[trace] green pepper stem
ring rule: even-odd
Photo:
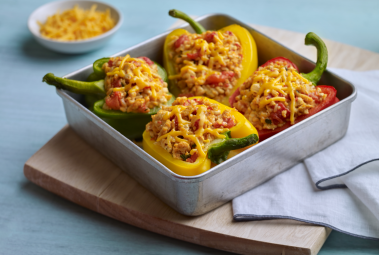
[[[206,29],[199,23],[195,21],[190,17],[186,14],[178,10],[174,9],[173,9],[169,11],[169,15],[175,18],[178,18],[183,20],[189,23],[193,29],[194,29],[197,34],[200,34],[206,32]]]
[[[226,160],[228,155],[231,150],[235,150],[247,147],[248,146],[256,143],[259,139],[257,135],[256,134],[252,134],[242,138],[229,138],[229,134],[226,134],[226,138],[222,141],[213,145],[212,144],[208,150],[208,158],[214,163],[218,164]]]
[[[101,80],[90,82],[78,81],[64,78],[58,77],[51,73],[49,73],[44,76],[42,81],[47,83],[47,84],[55,86],[55,87],[64,89],[78,94],[86,94],[101,95],[105,96],[104,81],[105,80]]]
[[[327,48],[325,44],[321,38],[314,33],[310,32],[306,35],[305,40],[305,45],[312,45],[316,47],[317,49],[317,60],[316,65],[314,70],[307,74],[301,73],[302,76],[308,80],[314,84],[312,85],[317,85],[321,77],[327,66],[328,58],[328,53]]]

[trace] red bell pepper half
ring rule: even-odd
[[[286,66],[287,67],[291,67],[295,68],[299,73],[299,70],[297,66],[288,59],[283,57],[277,57],[272,59],[267,61],[267,62],[262,65],[261,66],[261,67],[265,67],[271,64],[271,63],[280,62],[284,63]],[[240,93],[239,88],[230,96],[229,101],[229,102],[232,107],[235,101],[235,99]]]
[[[262,65],[261,66],[261,67],[265,67],[271,64],[271,63],[280,62],[284,63],[286,67],[292,67],[296,69],[298,73],[299,71],[299,70],[297,66],[288,59],[283,57],[277,57],[272,59],[267,61],[267,62]]]
[[[301,73],[302,76],[311,82],[316,86],[326,68],[328,59],[328,54],[326,46],[322,40],[314,33],[311,32],[306,35],[305,42],[306,45],[314,45],[317,49],[317,61],[315,69],[311,72],[307,74]],[[301,116],[295,119],[295,124],[307,118],[332,105],[340,101],[336,96],[337,92],[335,88],[331,86],[323,85],[319,85],[316,87],[320,88],[322,93],[327,94],[325,100],[317,104],[312,108],[310,109],[308,114]],[[273,130],[268,129],[258,130],[259,138],[260,142],[286,129],[291,126],[291,122],[287,122],[284,126],[277,128]],[[278,57],[270,60],[265,63],[261,67],[267,66],[274,62],[280,61],[286,64],[287,67],[292,67],[299,71],[298,67],[293,63],[289,60],[283,57]],[[234,106],[235,98],[241,93],[238,88],[232,95],[229,99],[230,106]]]
[[[321,103],[310,109],[308,114],[300,116],[296,119],[294,124],[295,124],[309,117],[330,106],[338,102],[339,100],[336,96],[337,91],[334,87],[330,86],[322,85],[316,86],[321,89],[321,92],[327,94],[327,96],[324,101],[321,102]],[[292,123],[288,122],[283,126],[273,130],[267,129],[258,130],[258,133],[260,142],[290,127]]]

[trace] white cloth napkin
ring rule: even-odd
[[[363,238],[379,239],[379,70],[363,72],[358,72],[339,69],[329,69],[333,72],[354,84],[358,92],[357,98],[352,105],[349,128],[346,135],[339,141],[305,160],[287,171],[275,177],[256,188],[234,199],[233,204],[234,220],[239,221],[284,218],[292,219],[326,226],[338,231]]]

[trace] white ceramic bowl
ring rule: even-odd
[[[63,1],[51,2],[40,7],[31,14],[28,20],[28,28],[38,42],[45,47],[57,52],[73,54],[84,53],[97,49],[104,45],[120,27],[123,21],[122,14],[114,7],[105,3],[94,1],[80,1],[70,0],[68,1]],[[48,39],[41,36],[39,32],[40,28],[37,21],[44,23],[46,22],[48,16],[55,14],[58,10],[62,11],[73,8],[77,4],[81,8],[86,9],[90,9],[93,4],[97,4],[97,11],[105,11],[106,9],[110,9],[110,15],[115,21],[116,25],[112,29],[105,33],[89,39],[77,41],[71,41],[65,42]]]

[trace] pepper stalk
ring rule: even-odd
[[[316,47],[317,49],[317,61],[314,70],[309,73],[305,74],[306,73],[301,73],[301,75],[306,79],[313,83],[312,84],[316,86],[320,79],[323,73],[326,69],[328,60],[328,53],[327,48],[325,44],[321,38],[314,33],[310,32],[306,35],[305,40],[305,45],[312,45]]]
[[[169,15],[175,18],[178,18],[183,20],[189,23],[193,29],[194,29],[197,34],[201,34],[207,31],[202,25],[194,20],[186,14],[178,10],[174,9],[173,9],[169,11]]]
[[[78,94],[100,95],[104,96],[106,95],[104,87],[104,80],[93,81],[91,82],[73,80],[64,78],[58,77],[51,73],[47,73],[43,78],[42,81],[47,83],[47,84],[55,86],[55,87],[64,89]]]
[[[251,134],[245,137],[241,138],[231,138],[231,131],[229,131],[225,133],[224,132],[225,138],[212,144],[208,149],[208,157],[213,163],[218,164],[219,164],[226,160],[231,150],[235,150],[247,147],[258,142],[259,138],[258,138],[257,134]]]
[[[47,84],[79,94],[84,94],[87,107],[103,120],[126,137],[130,139],[140,138],[146,125],[151,119],[151,115],[156,114],[160,109],[158,106],[153,108],[147,113],[124,112],[115,110],[107,110],[102,108],[105,102],[104,98],[106,95],[104,84],[105,73],[101,68],[104,63],[108,62],[110,58],[103,58],[95,61],[93,65],[93,72],[87,79],[87,81],[79,81],[58,77],[51,73],[46,74],[43,78],[43,82],[46,82]],[[157,66],[159,76],[167,83],[167,73],[159,64],[155,63]],[[171,105],[175,98],[172,94],[171,99],[167,101],[167,105]]]

